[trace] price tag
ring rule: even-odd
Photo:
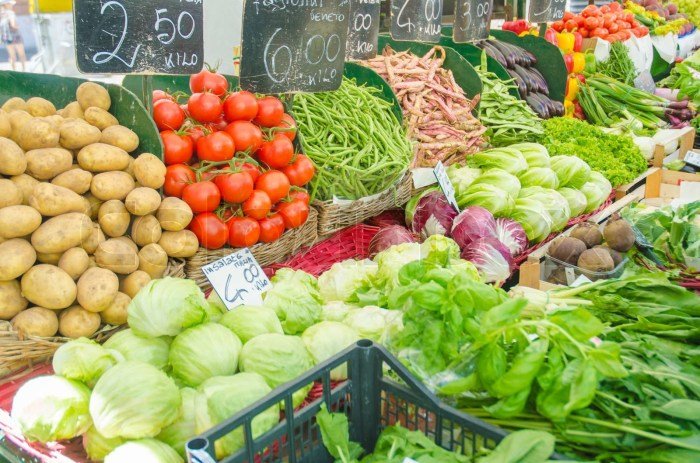
[[[202,271],[229,310],[244,304],[258,305],[262,304],[262,294],[273,286],[249,249],[245,248],[202,267]]]
[[[589,278],[582,274],[581,274],[569,285],[572,287],[576,287],[580,286],[584,284],[590,283],[592,282]]]
[[[690,151],[686,152],[683,159],[687,164],[691,164],[693,166],[697,168],[700,168],[700,152],[694,151]]]
[[[391,35],[393,39],[398,40],[408,41],[431,42],[435,43],[439,42],[441,37],[442,5],[442,0],[391,0]]]
[[[351,8],[346,50],[346,60],[363,60],[375,57],[377,53],[377,47],[380,22],[380,0],[351,0]]]
[[[458,0],[455,4],[455,16],[453,28],[453,41],[457,43],[463,43],[487,38],[489,34],[492,10],[493,10],[493,0]]]
[[[439,185],[445,195],[447,199],[449,204],[453,206],[458,213],[459,209],[455,196],[455,191],[451,181],[448,176],[445,168],[442,162],[440,160],[435,167],[433,171]]]
[[[654,93],[655,89],[656,89],[656,85],[650,72],[648,70],[640,73],[634,80],[634,86],[639,89],[643,90],[650,93]]]
[[[527,20],[534,23],[542,23],[556,21],[562,19],[564,15],[566,4],[566,0],[529,0],[529,6],[527,10]]]
[[[316,92],[337,90],[341,83],[345,60],[350,10],[350,0],[246,0],[244,6],[240,84],[243,89],[261,93]]]
[[[564,267],[564,268],[567,284],[569,286],[573,285],[573,284],[576,280],[576,275],[574,269],[570,267]]]
[[[127,74],[147,72],[174,74],[189,74],[199,72],[204,64],[203,43],[203,9],[202,0],[141,0],[137,1],[121,0],[74,0],[73,5],[77,67],[83,73],[96,73],[105,74],[114,73]]]

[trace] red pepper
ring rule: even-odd
[[[570,54],[566,55],[564,55],[564,59],[566,68],[567,70],[567,74],[569,74],[573,72],[574,64],[573,60],[573,56]]]
[[[584,112],[578,101],[574,101],[574,117],[581,120],[586,120],[586,117]]]
[[[515,21],[505,21],[502,26],[502,30],[509,31],[514,31]]]
[[[556,46],[558,46],[557,33],[554,29],[550,28],[548,28],[545,33],[545,40],[551,43]]]
[[[574,51],[577,52],[581,52],[583,36],[578,32],[573,32],[574,36]]]
[[[577,74],[576,76],[581,83],[585,83],[586,81],[585,76],[582,74]]]

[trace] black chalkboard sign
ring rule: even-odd
[[[442,9],[442,0],[391,0],[391,35],[394,40],[429,42],[437,43],[440,39],[441,33]]]
[[[73,5],[77,66],[82,73],[117,73],[126,74],[148,72],[175,74],[187,74],[200,71],[203,66],[203,0],[74,0]]]
[[[346,46],[350,8],[350,0],[246,0],[244,6],[240,74],[240,84],[243,89],[260,93],[315,92],[336,90],[341,84],[346,52]]]
[[[493,8],[493,0],[457,0],[455,3],[455,15],[453,29],[453,41],[456,43],[464,43],[487,38],[489,34],[491,17]]]
[[[542,23],[555,21],[563,19],[566,5],[566,0],[529,0],[528,13],[527,20],[534,23]]]
[[[377,55],[377,45],[380,23],[380,8],[381,4],[380,0],[351,0],[350,17],[348,32],[347,43],[346,59],[351,60],[360,60],[372,58]]]

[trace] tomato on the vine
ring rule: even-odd
[[[258,103],[254,94],[247,91],[241,91],[232,94],[226,98],[223,108],[226,119],[230,122],[237,121],[250,121],[255,118],[258,112]]]
[[[241,170],[248,173],[253,181],[254,182],[257,180],[261,173],[258,167],[250,163],[245,163],[240,166]]]
[[[163,156],[165,165],[180,164],[189,162],[193,155],[193,144],[192,140],[188,135],[175,132],[171,130],[167,130],[160,133],[164,149],[164,154]]]
[[[205,127],[201,125],[191,125],[185,129],[187,134],[191,139],[193,143],[194,149],[195,154],[196,152],[197,141],[205,135]]]
[[[258,105],[258,109],[256,117],[254,118],[254,122],[259,125],[265,127],[274,127],[280,124],[284,113],[284,107],[282,102],[278,98],[271,96],[261,98],[257,101]]]
[[[285,226],[288,229],[297,228],[305,223],[309,214],[309,205],[300,199],[297,199],[289,202],[282,202],[277,209],[280,216],[283,218]]]
[[[299,154],[293,162],[288,166],[282,169],[283,173],[287,176],[291,185],[302,187],[311,181],[315,173],[315,168],[312,161],[306,155]]]
[[[275,204],[283,198],[286,197],[290,189],[290,183],[287,177],[282,172],[275,170],[271,170],[264,173],[255,181],[255,189],[264,191],[267,194],[272,203]]]
[[[154,90],[152,93],[152,104],[153,104],[157,101],[165,99],[169,100],[173,98],[166,92],[162,90]]]
[[[283,129],[278,133],[280,133],[287,137],[291,142],[295,139],[297,131],[297,125],[295,121],[290,114],[284,113],[282,117],[281,122],[278,128]]]
[[[153,106],[153,118],[159,130],[178,130],[184,122],[185,118],[185,114],[177,103],[169,99],[158,99]]]
[[[307,205],[310,204],[310,196],[308,192],[308,191],[301,189],[295,189],[289,193],[289,198],[292,200],[299,200],[307,204]]]
[[[231,136],[225,132],[213,132],[199,139],[197,143],[197,150],[198,158],[202,161],[224,161],[232,159],[235,152],[235,145]]]
[[[192,93],[202,93],[208,91],[220,97],[225,94],[229,87],[227,79],[222,75],[204,68],[203,70],[196,74],[191,75],[189,85]]]
[[[225,131],[233,138],[237,151],[246,152],[251,155],[259,149],[263,143],[263,134],[259,127],[247,121],[235,121],[226,126]]]
[[[257,155],[260,161],[273,168],[282,168],[288,165],[294,154],[294,147],[289,138],[282,134],[276,134],[271,141],[264,142],[257,152]]]
[[[168,166],[166,170],[165,181],[163,187],[165,195],[181,198],[183,189],[189,184],[195,182],[196,178],[195,172],[188,166],[184,164],[174,164]]]
[[[228,240],[229,245],[233,247],[250,247],[258,242],[260,235],[260,226],[257,220],[249,217],[232,217],[228,222],[229,239]]]
[[[228,239],[229,233],[226,224],[215,214],[211,212],[205,212],[195,215],[190,224],[189,228],[196,236],[200,244],[207,249],[218,249],[225,245]]]
[[[214,180],[214,182],[220,190],[222,198],[227,202],[232,203],[242,203],[248,199],[252,193],[254,188],[254,182],[247,172],[242,171],[234,173],[218,175]]]
[[[275,241],[281,237],[285,230],[285,221],[279,213],[274,213],[258,221],[259,222],[260,228],[260,241],[264,243],[270,243]]]
[[[222,114],[218,117],[216,121],[206,124],[206,127],[211,131],[222,131],[227,127],[228,123]]]
[[[258,220],[263,219],[270,212],[272,205],[270,198],[266,192],[259,190],[254,190],[251,195],[243,204],[242,208],[245,215]]]
[[[219,97],[212,93],[193,93],[190,97],[187,105],[190,115],[199,122],[204,123],[215,122],[219,117],[222,111],[222,105]]]
[[[212,181],[201,181],[185,186],[182,192],[182,198],[190,207],[194,213],[207,212],[213,212],[219,205],[221,201],[221,195],[217,186]]]

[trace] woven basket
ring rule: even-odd
[[[251,252],[262,267],[283,261],[288,258],[299,248],[313,244],[317,238],[317,213],[314,208],[310,208],[308,220],[303,226],[286,232],[280,239],[272,243],[259,243],[250,248]],[[211,285],[202,270],[203,266],[222,258],[232,253],[235,249],[226,247],[216,250],[208,250],[201,247],[193,257],[187,259],[185,270],[187,278],[194,280],[204,292],[210,289]]]
[[[52,337],[42,337],[26,335],[14,330],[9,321],[0,320],[0,378],[4,378],[14,372],[48,360],[59,347],[71,339],[58,336]],[[185,277],[185,262],[181,259],[170,259],[164,275],[181,278]],[[111,327],[105,326],[91,337],[98,342],[103,342],[123,327]]]
[[[330,200],[321,202],[316,200],[313,204],[318,211],[318,235],[323,237],[350,226],[354,225],[377,215],[386,210],[405,205],[410,198],[413,186],[411,175],[409,171],[396,186],[388,189],[379,194],[349,202],[337,204]]]

